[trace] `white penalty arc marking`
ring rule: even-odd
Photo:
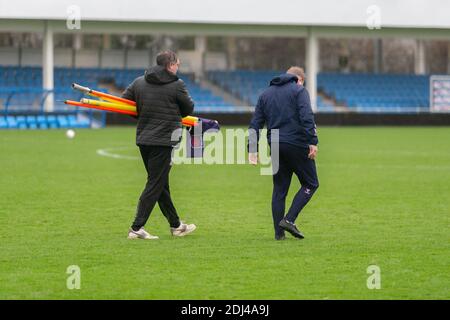
[[[115,147],[113,148],[108,148],[100,149],[96,150],[96,153],[101,156],[117,159],[130,160],[139,160],[140,158],[135,156],[131,156],[123,155],[116,151],[129,150],[132,148],[130,147]]]

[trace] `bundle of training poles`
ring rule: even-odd
[[[64,101],[65,104],[80,107],[100,110],[113,112],[133,116],[137,116],[136,102],[131,100],[126,99],[102,92],[98,91],[73,83],[72,88],[92,97],[98,98],[100,100],[93,99],[83,98],[79,101],[67,100]],[[192,127],[197,125],[201,119],[197,117],[191,116],[187,116],[182,119],[182,125],[188,127]]]

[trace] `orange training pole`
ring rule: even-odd
[[[117,113],[130,115],[132,116],[136,116],[137,114],[137,112],[130,111],[104,107],[102,106],[96,106],[89,104],[85,104],[80,102],[69,100],[65,100],[64,103],[70,105],[87,108],[96,109],[100,110],[113,112]]]

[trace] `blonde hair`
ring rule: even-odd
[[[304,81],[305,80],[305,76],[304,69],[300,67],[296,66],[291,66],[287,71],[287,73],[296,75],[299,79],[300,80]]]

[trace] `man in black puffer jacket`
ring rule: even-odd
[[[137,112],[137,120],[136,143],[139,148],[148,175],[145,189],[140,196],[135,219],[128,233],[128,239],[158,239],[158,237],[150,234],[143,229],[157,201],[162,212],[170,224],[172,236],[183,236],[195,230],[196,226],[192,224],[185,224],[181,222],[171,199],[169,185],[169,174],[171,167],[172,148],[181,141],[182,118],[193,113],[194,104],[183,81],[176,76],[180,62],[175,53],[171,51],[165,51],[158,54],[157,59],[157,65],[147,70],[144,75],[134,80],[122,95],[122,97],[136,102]]]

